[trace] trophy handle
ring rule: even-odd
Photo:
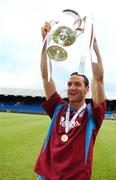
[[[61,12],[71,15],[75,20],[73,25],[75,25],[78,21],[78,27],[80,27],[83,20],[82,20],[80,16],[75,10],[70,9],[66,9]],[[76,28],[75,27],[75,29],[76,29]]]
[[[50,44],[52,32],[52,27],[56,24],[60,22],[58,21],[51,20],[50,22],[51,28],[51,29],[46,36],[43,42],[42,48],[42,52],[44,47],[45,47],[45,43],[48,49],[49,44]],[[49,76],[48,80],[49,78],[49,82],[52,78],[52,63],[50,57],[48,60],[48,68],[49,66],[48,71],[48,75],[49,73],[48,77]]]
[[[72,16],[76,17],[74,18],[79,17],[81,19],[80,15],[75,11],[70,9],[66,9],[61,12],[66,13],[72,14]]]
[[[42,51],[44,47],[46,42],[47,42],[47,48],[49,46],[51,38],[52,30],[51,31],[50,29],[50,33],[49,31],[45,38],[43,42],[42,49]],[[58,21],[57,21],[51,20],[50,22],[51,28],[52,29],[52,27],[56,24],[60,22]]]

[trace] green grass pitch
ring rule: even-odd
[[[50,121],[48,117],[44,115],[22,114],[15,113],[1,112],[0,115],[0,180],[37,180],[37,175],[33,172],[34,165],[46,134]],[[92,180],[116,180],[116,121],[111,121],[105,120],[102,126],[98,135],[94,150],[93,167]]]

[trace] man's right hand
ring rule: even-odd
[[[45,22],[43,26],[42,28],[41,26],[41,32],[43,40],[44,40],[46,36],[48,33],[49,31],[50,33],[51,27],[51,26],[49,22]]]

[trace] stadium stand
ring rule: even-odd
[[[42,109],[41,104],[45,99],[45,97],[42,90],[26,89],[7,89],[3,88],[1,89],[0,90],[0,111],[13,112],[28,113],[45,114],[45,112],[43,108]],[[107,100],[107,109],[105,114],[105,118],[108,119],[116,119],[116,100]],[[66,97],[66,90],[59,92],[64,99],[68,101],[68,100]],[[90,95],[89,95],[86,100],[87,104],[90,100]]]
[[[34,113],[45,114],[45,112],[41,106],[41,102],[43,102],[45,98],[44,99],[42,91],[30,89],[7,89],[3,88],[1,89],[0,90],[0,111],[16,112],[27,113]]]
[[[37,105],[19,105],[21,106],[11,105],[6,104],[1,106],[0,107],[0,111],[15,112],[30,113],[39,113],[44,114],[45,113],[43,109],[40,105],[36,106]]]

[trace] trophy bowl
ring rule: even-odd
[[[49,58],[54,60],[57,61],[63,61],[67,59],[68,55],[67,49],[66,48],[74,44],[76,40],[78,35],[77,30],[81,25],[83,20],[81,19],[79,14],[75,11],[74,10],[66,9],[67,10],[63,10],[63,17],[62,15],[61,20],[57,21],[57,23],[53,23],[55,24],[51,27],[51,34],[50,38],[51,38],[49,42],[50,42],[47,48],[47,53]]]
[[[76,33],[77,35],[76,31],[74,31],[70,28],[67,26],[61,26],[57,28],[52,34],[52,40],[56,43],[61,45],[62,46],[69,46],[73,44],[76,40]]]

